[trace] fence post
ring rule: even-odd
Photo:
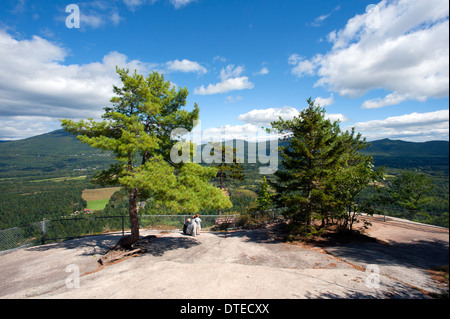
[[[124,216],[121,216],[122,220],[122,237],[124,237]]]
[[[42,245],[45,244],[46,227],[46,222],[45,217],[42,221],[41,229],[42,233],[41,240]]]

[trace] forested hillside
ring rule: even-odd
[[[431,172],[436,171],[440,171],[445,172],[448,176],[449,160],[449,141],[432,141],[419,143],[396,140],[383,139],[381,140],[371,142],[371,146],[362,152],[372,155],[376,166],[383,166],[402,169],[417,168]]]
[[[88,173],[107,166],[113,161],[113,157],[108,153],[104,153],[78,141],[75,136],[62,130],[58,130],[49,133],[18,141],[4,142],[0,144],[0,178],[11,178],[36,176],[53,176],[55,177],[67,175],[73,176],[80,175],[80,172]]]
[[[70,134],[62,130],[52,132],[23,140],[0,143],[0,228],[7,228],[47,219],[66,216],[75,211],[86,209],[86,203],[81,197],[82,189],[97,187],[89,181],[95,171],[105,168],[113,161],[113,156],[83,144]],[[434,185],[432,200],[424,205],[424,210],[432,214],[434,220],[448,212],[448,189],[449,141],[439,141],[416,143],[384,139],[371,142],[371,146],[363,152],[373,155],[375,166],[387,166],[388,181],[396,178],[404,170],[413,170],[426,173],[432,180]],[[243,172],[245,177],[243,181],[228,178],[224,182],[224,187],[228,189],[233,205],[229,212],[243,212],[256,197],[262,177],[258,169],[261,164],[247,163],[249,144],[245,141]],[[126,211],[127,202],[119,203],[116,196],[115,202],[108,205],[105,213],[116,215]],[[398,207],[390,207],[388,214],[409,218],[405,212],[399,211]],[[154,213],[149,205],[140,213]],[[361,196],[370,196],[374,191],[369,189]],[[201,213],[215,214],[217,211],[205,211]],[[258,145],[250,146],[258,150]],[[273,175],[266,175],[269,180]],[[438,223],[445,226],[445,221]],[[267,151],[270,146],[267,141]],[[218,186],[218,179],[214,181]],[[448,228],[448,216],[446,224]]]

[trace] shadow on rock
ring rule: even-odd
[[[166,252],[171,250],[182,249],[187,249],[201,244],[194,239],[187,237],[168,237],[164,236],[162,237],[157,237],[152,240],[146,247],[146,253],[155,256],[162,256]]]
[[[56,242],[39,246],[35,246],[25,249],[28,251],[46,251],[54,249],[65,249],[69,250],[76,249],[81,249],[85,250],[79,254],[82,256],[91,256],[105,253],[111,246],[115,245],[120,238],[121,234],[105,234],[99,235],[87,236],[60,242]]]
[[[353,242],[340,242],[336,243],[328,242],[323,248],[334,255],[344,259],[350,259],[367,264],[407,266],[413,265],[420,268],[428,269],[437,266],[448,264],[449,260],[448,249],[449,249],[448,242],[436,240],[432,241],[426,240],[419,240],[409,243],[399,243],[383,244],[372,242],[357,243]]]

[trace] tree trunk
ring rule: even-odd
[[[306,225],[309,227],[311,225],[312,209],[311,200],[312,186],[308,187],[308,201],[307,208],[306,221]]]
[[[131,239],[132,243],[130,244],[134,244],[139,238],[139,222],[137,212],[138,190],[137,188],[133,188],[130,194],[129,201],[129,214],[131,226]]]
[[[133,244],[136,243],[139,238],[139,222],[137,212],[138,189],[134,187],[131,191],[129,198],[129,213],[131,228],[131,235],[122,237],[113,249],[127,249],[127,250],[131,249]]]

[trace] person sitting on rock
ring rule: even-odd
[[[188,224],[186,230],[186,234],[196,237],[197,233],[197,223],[193,220],[191,219]]]
[[[189,217],[184,224],[183,229],[183,233],[186,234],[187,234],[187,230],[188,226],[191,221],[191,220]]]

